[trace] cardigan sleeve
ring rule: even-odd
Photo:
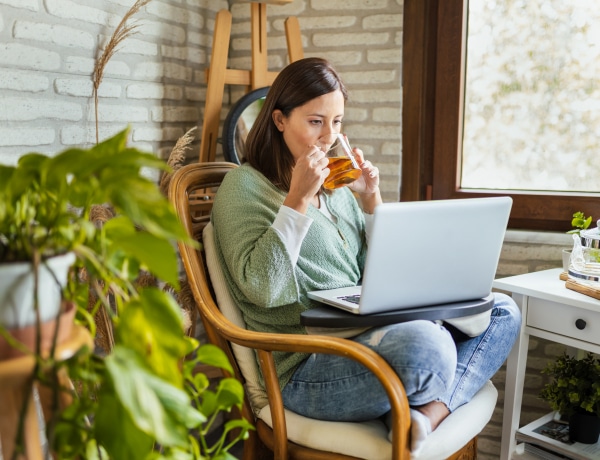
[[[304,239],[313,220],[307,216],[298,212],[282,204],[278,213],[272,226],[277,233],[284,244],[289,255],[293,265],[295,265],[298,259],[303,239]]]
[[[247,168],[241,167],[228,173],[218,191],[211,216],[215,229],[215,240],[218,250],[222,256],[222,263],[225,267],[226,276],[233,286],[233,292],[239,291],[239,297],[257,305],[269,308],[297,302],[299,295],[293,266],[285,246],[272,226],[284,198],[282,193],[248,172]]]

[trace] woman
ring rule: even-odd
[[[365,159],[361,149],[353,149],[363,175],[349,186],[325,193],[322,186],[329,171],[321,139],[341,131],[347,92],[339,76],[327,61],[315,57],[293,62],[281,71],[268,92],[264,105],[248,136],[243,165],[227,174],[216,195],[212,214],[217,252],[232,295],[244,315],[248,328],[256,331],[299,334],[308,333],[300,323],[300,313],[318,305],[307,297],[308,291],[356,285],[361,280],[373,211],[381,202],[378,169]],[[501,366],[512,346],[520,326],[520,313],[511,299],[503,295],[496,295],[496,301],[484,331],[476,336],[456,340],[445,326],[428,321],[415,321],[366,330],[351,339],[373,349],[387,360],[402,379],[411,407],[411,450],[417,451],[425,438],[449,413],[468,401]],[[293,411],[311,418],[340,421],[361,421],[384,416],[390,408],[386,395],[375,376],[353,361],[333,355],[290,353],[276,353],[275,358],[284,404]]]

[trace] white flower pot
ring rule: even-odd
[[[27,262],[0,264],[0,324],[7,328],[20,328],[34,324],[36,317],[34,307],[34,278],[32,264]],[[56,318],[61,307],[61,292],[66,284],[69,269],[75,260],[75,253],[68,253],[63,255],[52,257],[39,267],[38,296],[41,322],[43,322]]]

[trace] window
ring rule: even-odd
[[[600,37],[589,23],[593,19],[600,22],[600,15],[592,8],[590,12],[562,11],[587,2],[556,0],[521,1],[517,0],[474,1],[470,12],[466,0],[405,0],[404,51],[403,168],[401,200],[457,198],[509,194],[514,200],[509,227],[563,231],[569,229],[570,215],[579,210],[600,219],[600,176],[593,161],[600,151],[598,66]],[[590,67],[572,73],[563,67],[584,64],[586,58]],[[544,22],[532,25],[535,18],[527,18],[527,13]],[[532,41],[543,40],[542,44],[532,47]],[[472,42],[470,47],[467,43],[467,28]],[[530,101],[542,101],[540,106],[531,105]],[[578,50],[586,50],[587,58]]]

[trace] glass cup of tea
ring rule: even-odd
[[[319,138],[317,146],[326,153],[329,163],[330,172],[324,182],[323,187],[332,190],[350,184],[361,176],[362,172],[356,160],[346,136],[341,133],[332,133]]]

